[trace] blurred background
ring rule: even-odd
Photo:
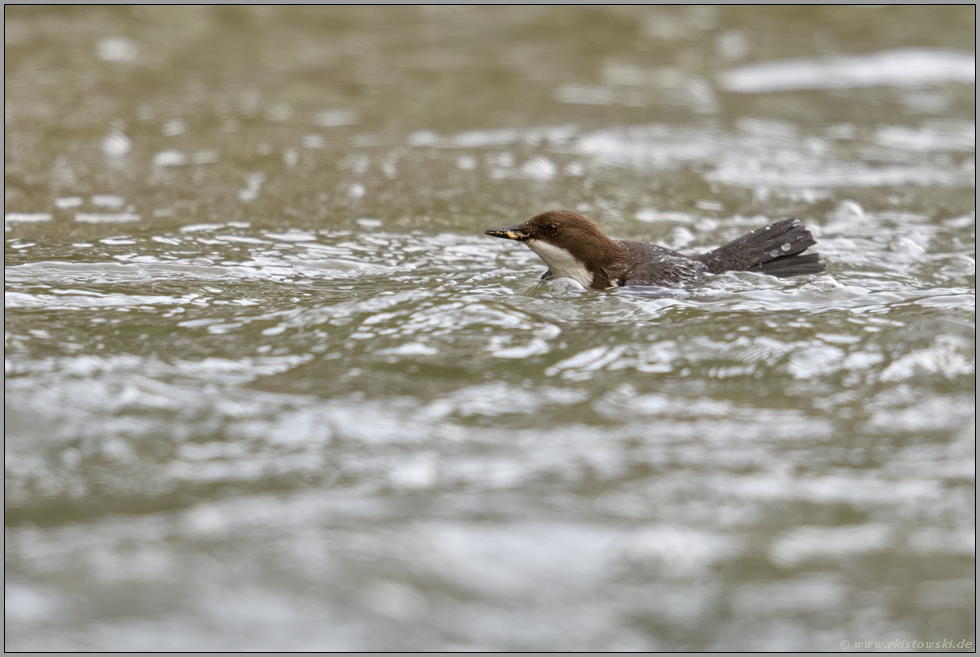
[[[940,642],[975,650],[975,6],[820,7],[5,7],[5,646],[9,650],[837,650],[867,642]],[[771,221],[798,216],[816,235],[826,274],[785,280],[744,273],[719,275],[692,289],[567,292],[537,280],[545,266],[525,247],[482,234],[558,207],[583,212],[611,236],[702,252]]]

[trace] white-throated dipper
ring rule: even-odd
[[[755,230],[707,253],[689,256],[657,245],[609,239],[589,219],[575,212],[558,210],[542,213],[522,224],[513,227],[487,230],[486,235],[516,240],[526,244],[550,267],[540,278],[571,278],[584,288],[607,289],[630,285],[673,286],[696,282],[707,273],[717,274],[729,271],[751,271],[782,277],[819,273],[825,270],[816,253],[803,254],[805,250],[816,243],[812,235],[798,219],[783,220]]]

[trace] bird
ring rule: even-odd
[[[825,268],[817,253],[803,253],[817,242],[799,219],[785,219],[757,229],[707,253],[688,255],[653,244],[610,239],[588,218],[573,211],[553,210],[539,214],[517,226],[485,230],[486,235],[523,242],[542,259],[548,268],[541,279],[569,278],[585,288],[604,290],[628,286],[681,286],[698,282],[707,274],[718,274],[729,271],[748,271],[783,277],[821,273]]]

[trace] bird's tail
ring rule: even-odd
[[[711,273],[721,273],[727,271],[753,271],[781,277],[820,273],[825,270],[816,253],[804,254],[805,250],[816,243],[812,235],[798,219],[788,219],[757,229],[697,258],[706,264]]]

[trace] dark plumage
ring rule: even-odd
[[[550,211],[538,215],[521,225],[505,228],[487,230],[485,234],[524,242],[542,258],[550,268],[541,278],[566,277],[576,280],[584,286],[599,289],[631,285],[682,285],[700,280],[706,272],[716,274],[728,271],[753,271],[780,277],[819,273],[825,269],[816,253],[802,253],[816,241],[798,219],[788,219],[752,231],[719,248],[704,254],[690,256],[652,244],[609,239],[590,221],[582,215],[568,211]]]

